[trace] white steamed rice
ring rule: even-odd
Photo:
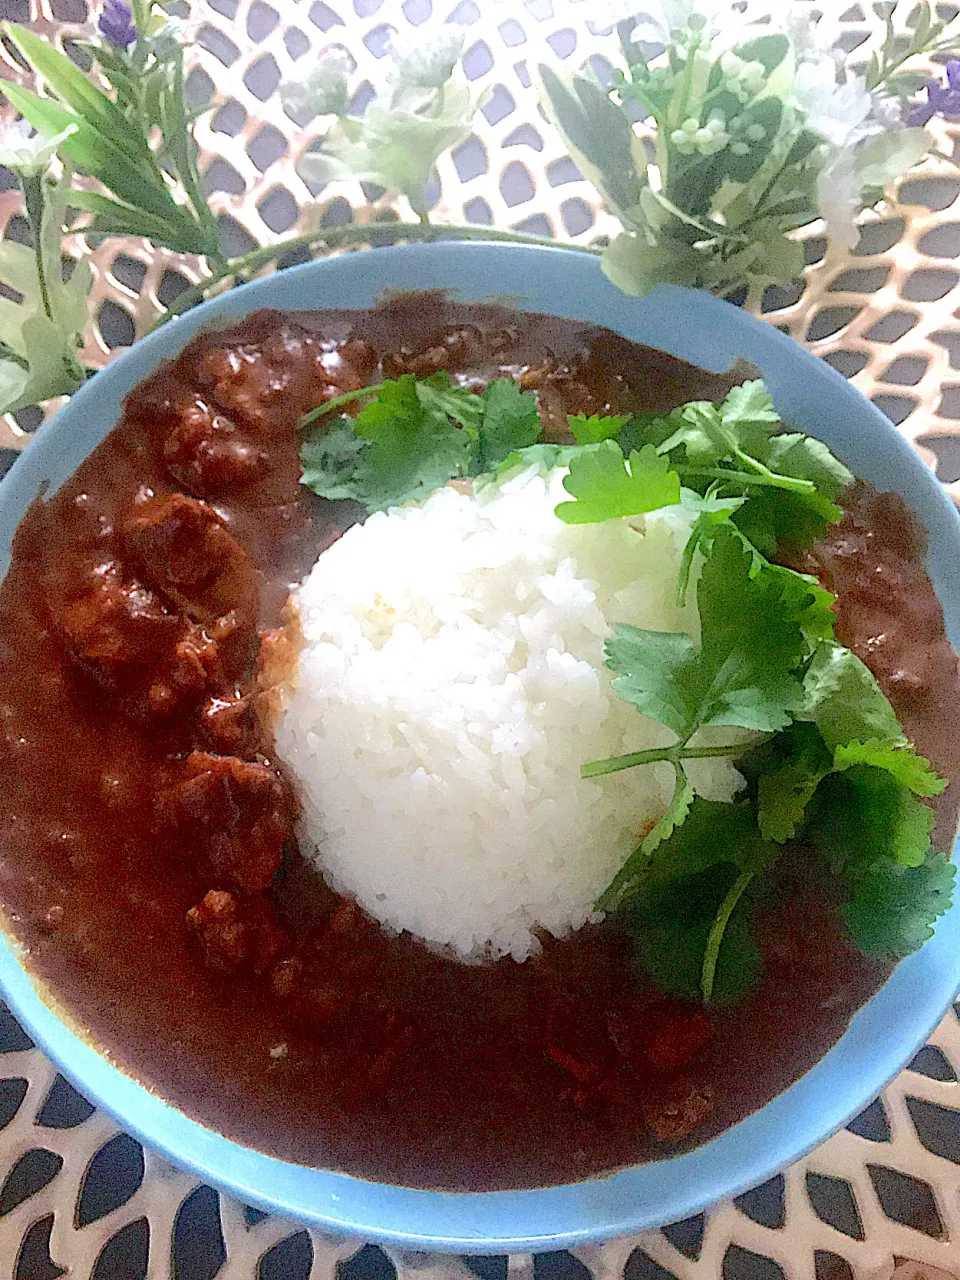
[[[595,525],[567,526],[554,515],[565,471],[530,468],[472,497],[445,487],[423,503],[372,516],[325,552],[294,597],[305,640],[297,668],[283,687],[276,750],[299,784],[303,802],[300,843],[336,890],[352,897],[390,930],[404,930],[467,959],[511,955],[518,961],[538,952],[537,928],[562,937],[592,919],[595,899],[669,802],[674,777],[669,766],[654,765],[585,782],[578,774],[584,761],[667,744],[672,734],[613,695],[602,647],[615,622],[698,635],[693,590],[684,610],[675,603],[676,576],[692,518],[682,507]],[[690,774],[701,795],[728,800],[742,781],[728,759],[698,762]]]

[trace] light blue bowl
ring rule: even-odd
[[[759,1183],[821,1142],[858,1112],[907,1062],[943,1014],[960,984],[960,901],[940,922],[934,939],[900,966],[825,1058],[791,1088],[740,1124],[693,1152],[581,1184],[532,1191],[460,1194],[417,1191],[287,1164],[235,1144],[188,1119],[119,1071],[67,1029],[44,1002],[9,946],[0,942],[0,985],[13,1012],[41,1047],[84,1094],[150,1147],[247,1203],[332,1232],[414,1249],[477,1254],[565,1248],[670,1223]],[[506,245],[441,243],[360,253],[291,269],[222,296],[139,342],[75,395],[14,466],[0,487],[0,571],[6,572],[13,530],[44,482],[57,487],[116,423],[126,394],[207,325],[222,326],[261,308],[369,307],[388,289],[446,289],[467,302],[505,294],[517,306],[599,324],[719,373],[742,357],[759,367],[785,421],[824,440],[853,470],[882,490],[895,490],[917,513],[929,533],[929,566],[955,646],[960,638],[960,519],[934,478],[882,414],[824,363],[770,326],[706,294],[664,286],[642,300],[625,296],[605,280],[595,259],[566,250]]]

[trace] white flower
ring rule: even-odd
[[[818,63],[831,60],[836,64],[844,63],[845,55],[838,42],[842,33],[841,27],[824,12],[818,15],[817,9],[812,9],[807,0],[795,4],[782,16],[781,23],[783,31],[790,41],[797,63],[809,62]]]
[[[307,152],[299,161],[298,170],[305,181],[318,182],[354,178],[404,193],[419,215],[424,212],[425,190],[438,155],[467,138],[477,105],[461,75],[424,100],[422,93],[409,101],[409,94],[396,94],[387,107],[374,100],[360,119],[343,118],[324,139],[324,150]]]
[[[806,126],[836,147],[846,147],[876,131],[879,126],[870,118],[874,103],[862,76],[856,76],[842,84],[837,84],[835,64],[828,60],[818,62],[804,62],[797,69],[792,94],[794,103],[804,112]]]
[[[288,115],[308,120],[318,115],[341,114],[346,111],[349,101],[349,76],[355,64],[344,49],[334,46],[320,56],[302,80],[286,82],[281,87],[281,102]]]
[[[53,156],[64,141],[78,131],[77,124],[71,124],[55,135],[38,131],[31,136],[31,127],[24,119],[16,122],[0,124],[0,164],[24,175],[36,175],[45,173]]]
[[[668,45],[673,41],[673,33],[692,27],[717,31],[734,27],[738,29],[746,22],[768,13],[777,0],[751,0],[745,11],[733,11],[732,0],[608,0],[602,7],[603,15],[615,23],[635,20],[635,25],[631,33],[633,40],[651,44]]]
[[[855,221],[862,210],[861,191],[861,181],[857,172],[855,155],[852,149],[840,149],[818,176],[818,205],[828,236],[851,250],[856,246],[860,235]]]
[[[446,25],[427,34],[419,32],[405,40],[394,34],[391,43],[391,55],[395,64],[395,78],[401,86],[420,89],[438,89],[448,81],[463,51],[464,35],[462,30],[454,26]]]

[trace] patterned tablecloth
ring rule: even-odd
[[[47,1280],[66,1271],[77,1279],[283,1280],[340,1275],[341,1280],[469,1280],[589,1280],[720,1280],[887,1280],[898,1263],[898,1280],[916,1280],[933,1266],[960,1272],[960,1023],[952,1010],[908,1069],[849,1128],[765,1186],[683,1224],[572,1253],[475,1260],[409,1254],[324,1237],[228,1201],[142,1149],[73,1092],[6,1014],[0,1025],[0,1280]],[[474,136],[441,160],[442,216],[588,240],[613,227],[538,111],[528,72],[531,61],[543,54],[603,70],[610,37],[593,0],[195,0],[190,18],[197,28],[188,87],[193,100],[221,102],[197,127],[206,182],[231,253],[295,230],[370,216],[358,184],[340,184],[311,193],[294,170],[308,139],[281,111],[278,84],[331,42],[348,48],[364,77],[375,84],[391,33],[446,19],[465,28],[467,73],[476,88],[490,89]],[[763,305],[771,320],[824,357],[884,409],[960,499],[960,178],[934,168],[900,186],[899,201],[870,222],[852,259],[826,260],[822,237],[809,236],[805,281],[791,290],[770,290]],[[93,305],[98,322],[84,355],[98,365],[142,331],[158,309],[199,276],[195,264],[137,241],[109,242],[97,252]],[[25,22],[66,47],[88,29],[86,0],[0,0],[0,15]],[[42,419],[39,411],[26,411],[0,425],[0,458],[9,463]],[[14,237],[22,234],[18,196],[0,182],[0,221]],[[850,47],[864,39],[863,12],[855,5],[842,15]],[[23,75],[6,52],[0,75]]]

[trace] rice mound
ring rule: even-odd
[[[698,635],[698,616],[691,599],[683,610],[675,602],[677,570],[693,516],[680,506],[594,525],[566,525],[554,515],[566,469],[546,471],[533,467],[470,496],[447,486],[421,503],[373,515],[325,551],[293,598],[304,640],[296,667],[281,687],[275,739],[278,755],[299,785],[303,806],[300,845],[336,890],[351,897],[390,930],[407,931],[466,960],[509,955],[520,961],[540,950],[536,929],[563,937],[595,917],[595,900],[670,801],[674,772],[661,764],[586,781],[578,773],[584,761],[669,744],[671,733],[612,694],[602,647],[615,622]],[[742,781],[729,759],[699,761],[690,776],[702,795],[729,800]]]

